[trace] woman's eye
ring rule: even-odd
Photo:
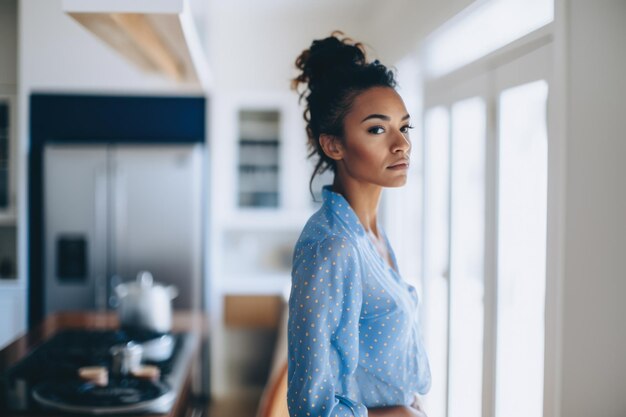
[[[406,125],[402,127],[401,130],[402,133],[408,133],[410,129],[412,129],[415,127],[410,125]]]
[[[368,129],[368,132],[374,134],[379,134],[384,133],[384,128],[380,126],[375,126]]]

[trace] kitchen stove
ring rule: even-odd
[[[36,348],[27,356],[8,370],[2,377],[2,395],[6,409],[17,411],[27,411],[50,408],[62,411],[86,414],[141,413],[166,413],[170,411],[183,386],[187,367],[192,358],[195,334],[181,333],[169,335],[173,341],[173,348],[170,356],[161,360],[142,360],[144,364],[158,366],[161,377],[155,381],[142,380],[127,376],[112,376],[106,386],[102,387],[78,379],[78,368],[89,366],[105,366],[111,375],[112,358],[109,351],[112,346],[130,342],[141,343],[154,343],[154,334],[128,330],[65,330],[57,334]]]

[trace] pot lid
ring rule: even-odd
[[[176,287],[172,285],[164,285],[154,282],[153,275],[148,271],[143,270],[139,272],[135,281],[119,284],[116,288],[117,296],[123,297],[130,294],[139,295],[149,292],[152,290],[165,291],[168,297],[172,299],[178,295],[178,291]]]

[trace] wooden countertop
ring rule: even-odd
[[[65,329],[115,329],[119,327],[119,322],[117,316],[114,312],[108,313],[82,312],[62,312],[48,316],[38,327],[19,338],[0,351],[0,374],[27,355],[36,347],[59,331]],[[190,332],[198,335],[198,344],[194,347],[196,355],[200,346],[200,342],[208,333],[208,320],[201,312],[180,312],[176,311],[173,317],[172,332]],[[186,402],[189,395],[189,388],[191,364],[185,373],[188,375],[187,382],[181,391],[170,414],[157,415],[161,417],[173,417],[185,414]],[[12,412],[0,409],[2,417],[19,417],[36,416],[41,417],[66,416],[69,414],[56,413],[48,410],[45,414],[39,413]],[[150,417],[143,413],[142,417]]]

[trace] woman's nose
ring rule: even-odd
[[[411,142],[408,136],[402,132],[398,131],[394,137],[394,140],[392,150],[393,153],[399,152],[408,153],[411,147]]]

